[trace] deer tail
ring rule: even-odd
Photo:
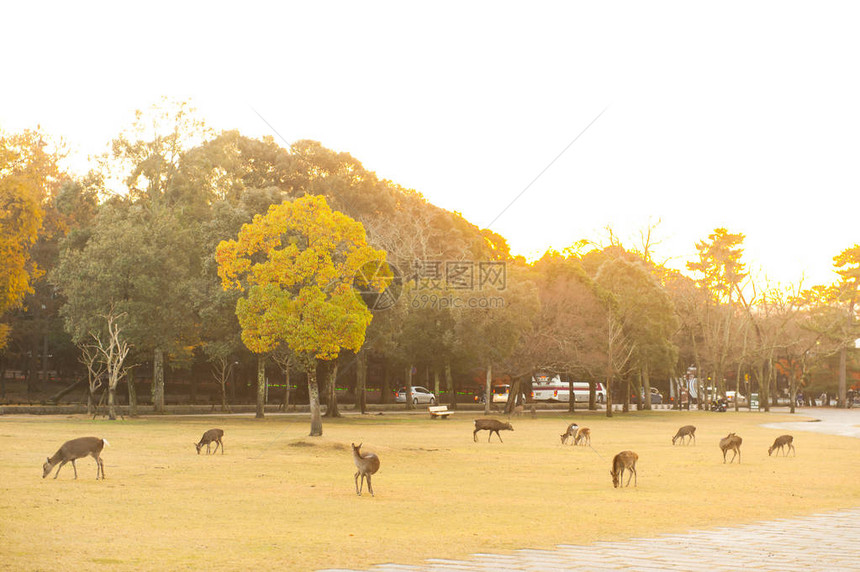
[[[103,442],[105,446],[109,446],[109,442],[106,440],[108,439],[102,438],[102,442]]]

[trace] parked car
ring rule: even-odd
[[[426,388],[421,386],[412,386],[412,400],[413,404],[427,403],[434,406],[436,402],[436,396]],[[406,403],[406,387],[401,387],[395,394],[395,402],[400,403]]]
[[[736,391],[732,390],[727,390],[725,393],[725,398],[729,404],[734,404]],[[739,406],[743,406],[747,405],[747,398],[742,394],[737,393],[737,401]]]
[[[650,390],[651,396],[651,404],[663,404],[663,399],[662,394],[655,388],[651,386]],[[644,394],[644,387],[641,393],[641,398],[644,404],[645,399]],[[631,397],[634,402],[636,399],[635,392]]]

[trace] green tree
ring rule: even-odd
[[[251,351],[261,356],[275,349],[283,341],[296,353],[299,364],[307,371],[311,410],[311,436],[323,435],[316,370],[318,360],[330,361],[336,359],[342,349],[359,350],[364,342],[365,332],[372,318],[370,311],[353,289],[354,278],[363,265],[384,262],[385,254],[367,245],[365,232],[361,224],[340,212],[332,211],[323,197],[309,195],[293,201],[271,206],[266,216],[259,215],[239,232],[238,239],[220,242],[216,256],[223,289],[237,288],[246,294],[237,301],[236,311],[242,330],[242,340]]]
[[[602,287],[613,293],[617,301],[616,312],[625,334],[633,348],[632,356],[644,386],[638,393],[645,394],[645,409],[650,409],[650,383],[652,374],[659,372],[669,373],[674,367],[677,357],[677,349],[671,340],[677,328],[677,323],[671,298],[644,261],[632,261],[622,257],[609,259],[601,265],[596,280]]]

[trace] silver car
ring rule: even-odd
[[[421,386],[412,386],[412,400],[413,404],[426,403],[433,405],[436,403],[436,396],[426,388]],[[395,402],[400,403],[406,403],[406,387],[401,387],[395,394]]]

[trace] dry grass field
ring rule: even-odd
[[[458,412],[446,421],[415,415],[350,416],[324,423],[324,437],[308,438],[309,422],[305,416],[237,417],[160,417],[111,422],[80,417],[0,416],[0,568],[12,570],[92,570],[191,569],[200,570],[358,568],[386,562],[415,563],[429,557],[464,557],[469,554],[637,537],[790,516],[860,505],[860,460],[857,439],[795,432],[796,457],[768,457],[767,448],[781,432],[759,424],[799,418],[758,413],[656,412],[620,414],[610,420],[598,414],[524,416],[510,420],[516,430],[502,432],[503,444],[481,432],[476,444],[472,439],[473,412]],[[88,435],[104,437],[111,443],[103,453],[107,480],[97,481],[93,458],[78,460],[78,481],[69,463],[55,480],[41,478],[41,465],[66,439]],[[382,468],[373,480],[376,497],[355,496],[350,442],[380,455]],[[638,488],[613,489],[609,472],[612,455],[627,448],[639,453]],[[225,455],[197,455],[192,444],[210,427],[224,428]],[[592,428],[592,448],[561,445],[559,435],[571,420]],[[742,464],[724,464],[717,441],[732,430],[743,437]],[[696,446],[671,446],[671,436],[684,423],[698,426]]]

